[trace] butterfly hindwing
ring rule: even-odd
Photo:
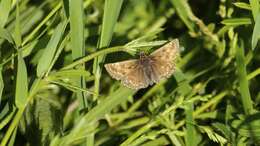
[[[139,64],[136,69],[128,73],[122,80],[123,85],[132,89],[137,89],[144,88],[148,87],[149,83],[149,79],[146,74],[143,67]]]

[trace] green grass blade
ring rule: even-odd
[[[39,60],[37,68],[37,76],[40,77],[44,75],[48,70],[52,62],[55,55],[56,51],[58,47],[58,44],[60,40],[62,37],[63,33],[65,30],[67,23],[65,20],[64,22],[60,23],[56,28],[54,32],[45,49],[40,59]]]
[[[251,6],[247,3],[241,2],[235,2],[234,5],[239,8],[247,10],[251,10]]]
[[[15,27],[14,40],[16,44],[16,46],[20,46],[22,41],[21,32],[20,27],[21,29],[20,24],[20,14],[19,10],[20,12],[19,7],[19,3],[16,3],[16,14]]]
[[[222,23],[222,24],[231,26],[246,25],[251,24],[252,23],[250,18],[229,18],[231,19],[226,19],[220,22]]]
[[[27,100],[28,90],[28,86],[27,71],[25,63],[21,53],[19,49],[18,56],[18,66],[17,73],[16,86],[15,99],[15,103],[18,108],[23,108],[25,105]]]
[[[259,13],[260,9],[259,4],[259,0],[249,0],[252,12],[253,17],[255,21],[256,21],[258,13]]]
[[[194,123],[193,116],[193,104],[194,103],[190,102],[186,105],[185,114],[186,112],[186,129],[187,127],[186,132],[185,138],[186,144],[187,146],[191,146],[196,145],[196,140],[194,139],[196,139]]]
[[[70,4],[70,28],[71,28],[70,32],[71,38],[72,56],[73,60],[75,60],[84,56],[85,55],[85,51],[84,44],[85,43],[84,36],[84,24],[83,20],[84,18],[83,1],[81,0],[73,0],[73,3],[72,1],[68,4]],[[77,92],[76,95],[80,102],[80,108],[83,109],[87,107],[88,105],[87,101],[86,96],[83,92]],[[77,82],[77,86],[81,87],[82,88],[86,88],[85,78],[84,77],[80,77],[74,80]],[[85,65],[83,64],[79,67],[83,69],[85,68]]]
[[[5,25],[8,19],[9,13],[11,9],[12,1],[13,0],[1,0],[0,5],[0,27],[2,27],[2,29]]]
[[[254,50],[257,45],[257,43],[260,38],[260,11],[257,15],[257,18],[256,18],[254,27],[252,37],[252,49]]]
[[[2,72],[2,68],[0,65],[0,107],[1,107],[2,93],[3,93],[4,85],[3,77]]]
[[[245,61],[244,52],[244,48],[238,47],[237,45],[237,41],[235,41],[233,42],[235,49],[236,47],[236,62],[238,75],[239,85],[239,91],[241,95],[243,107],[246,114],[249,114],[253,112],[253,107],[250,94],[248,81],[247,78],[246,66]],[[237,40],[236,38],[235,40]]]
[[[113,35],[114,29],[115,26],[118,18],[123,1],[124,0],[105,0],[105,5],[103,19],[102,23],[101,36],[99,40],[98,48],[101,48],[109,46],[110,43]],[[102,66],[100,66],[104,61],[105,56],[99,56],[101,57],[97,57],[94,62],[94,66],[95,82],[95,93],[99,93],[100,79],[101,78]],[[97,98],[97,96],[94,96],[94,98]]]

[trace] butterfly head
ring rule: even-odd
[[[148,57],[144,51],[141,51],[140,54],[140,60],[143,60],[147,58]]]

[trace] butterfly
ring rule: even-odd
[[[147,54],[141,52],[140,54],[140,58],[138,59],[134,59],[118,62],[105,64],[105,68],[112,78],[116,79],[121,81],[123,85],[129,88],[137,90],[139,89],[148,87],[148,86],[158,82],[163,79],[168,78],[173,74],[176,68],[176,61],[177,57],[179,54],[179,43],[178,39],[175,39],[170,42],[164,45],[150,54],[151,55],[145,55]]]

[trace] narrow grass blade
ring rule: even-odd
[[[252,49],[254,50],[257,45],[257,43],[260,38],[260,12],[259,12],[255,21],[255,23],[252,36]]]
[[[196,140],[195,130],[193,116],[193,104],[194,103],[190,102],[186,105],[185,114],[186,112],[186,126],[187,130],[186,128],[185,141],[187,146],[190,146],[197,145],[196,142],[195,138]]]
[[[235,2],[234,5],[239,8],[247,10],[251,10],[251,8],[250,4],[242,2]]]
[[[9,13],[11,9],[12,1],[13,0],[1,0],[0,5],[0,27],[2,27],[2,29],[5,25],[8,19]]]
[[[70,32],[71,38],[72,56],[73,60],[75,60],[84,56],[85,55],[85,51],[84,44],[85,43],[84,36],[84,25],[83,18],[84,20],[83,1],[81,0],[71,0],[69,4],[70,16],[70,28],[71,28]],[[88,105],[87,101],[86,96],[83,92],[76,92],[78,100],[79,98],[80,104],[80,108],[83,109],[87,107]],[[80,77],[76,79],[75,80],[75,81],[79,87],[84,88],[86,88],[85,78],[84,77]],[[85,67],[85,65],[83,64],[78,68],[80,68],[84,69]]]
[[[0,65],[0,108],[1,106],[2,95],[4,87],[4,83],[2,73],[2,68]]]
[[[53,34],[44,51],[40,59],[39,60],[37,68],[37,76],[40,77],[42,76],[48,71],[49,67],[51,64],[55,55],[56,51],[58,47],[57,47],[59,42],[62,37],[64,31],[66,27],[67,23],[65,20],[64,22],[60,23],[56,28]]]
[[[18,66],[17,73],[16,86],[15,99],[15,103],[18,108],[23,108],[25,106],[28,94],[28,88],[27,71],[26,66],[23,58],[21,53],[19,49],[18,56]]]
[[[253,109],[253,107],[250,94],[248,81],[247,78],[246,66],[245,62],[244,53],[244,48],[239,47],[236,45],[237,43],[235,40],[234,43],[236,50],[236,62],[238,75],[239,85],[239,91],[241,95],[242,101],[243,106],[244,110],[245,113],[248,114],[252,113]]]
[[[117,21],[121,8],[123,1],[124,0],[105,0],[105,5],[103,19],[102,23],[101,36],[99,40],[98,48],[101,48],[106,47],[110,44],[114,30],[115,25]],[[100,80],[102,70],[102,66],[100,66],[104,61],[105,56],[100,56],[95,59],[94,64],[95,83],[95,92],[98,93],[99,93]],[[97,98],[97,96],[94,97]]]
[[[16,46],[20,46],[22,41],[20,25],[20,15],[19,8],[19,4],[17,1],[16,6],[16,13],[15,26],[14,37],[13,37],[16,44]]]
[[[9,141],[7,146],[14,146],[16,135],[17,131],[17,127],[16,127],[13,133],[12,134],[12,135]]]
[[[260,10],[259,7],[260,9],[259,4],[259,0],[249,0],[252,12],[253,17],[255,21],[256,21],[258,13],[259,13]]]
[[[231,19],[226,19],[220,22],[222,23],[222,24],[231,26],[246,25],[251,24],[252,23],[250,18],[229,18]]]

